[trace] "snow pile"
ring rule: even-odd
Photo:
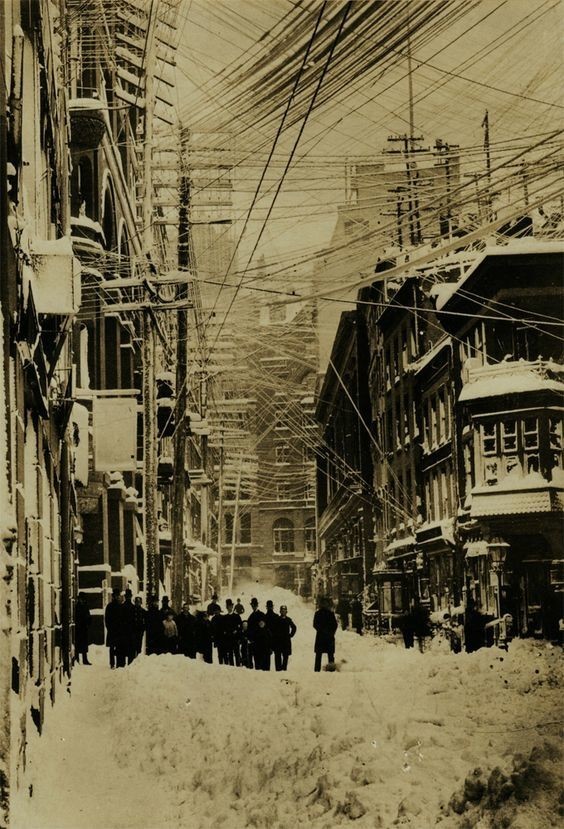
[[[30,745],[31,761],[16,806],[12,829],[128,829],[169,825],[193,829],[310,826],[326,829],[355,822],[358,827],[471,827],[493,829],[503,826],[549,826],[558,813],[555,790],[559,755],[557,742],[561,677],[560,650],[533,642],[513,642],[508,653],[495,648],[456,656],[437,646],[422,654],[376,638],[338,631],[336,652],[337,672],[313,673],[312,608],[279,588],[264,592],[254,587],[236,593],[248,610],[251,595],[285,605],[298,627],[288,673],[268,673],[208,664],[173,655],[142,657],[126,669],[109,672],[105,648],[94,652],[94,667],[76,667],[70,695],[50,713],[43,736]]]

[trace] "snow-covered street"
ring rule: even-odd
[[[212,665],[172,655],[143,657],[123,670],[109,671],[105,648],[93,651],[94,667],[75,667],[69,697],[59,700],[41,738],[33,737],[25,786],[15,804],[13,829],[150,829],[161,826],[207,829],[211,827],[333,827],[353,821],[360,827],[461,827],[533,829],[560,825],[558,795],[561,652],[546,643],[514,642],[508,652],[487,648],[473,654],[453,655],[439,646],[424,654],[373,638],[340,631],[337,635],[337,672],[313,674],[312,608],[279,588],[258,592],[259,599],[273,598],[276,609],[285,602],[298,628],[288,673],[269,673]],[[240,595],[248,608],[251,592]]]

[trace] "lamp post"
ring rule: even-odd
[[[491,561],[491,570],[496,576],[496,583],[494,587],[496,598],[496,615],[499,620],[501,617],[501,603],[500,599],[501,583],[501,575],[506,557],[509,544],[499,539],[497,539],[488,544]]]

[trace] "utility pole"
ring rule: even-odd
[[[484,131],[484,147],[486,158],[487,190],[486,200],[487,208],[487,222],[493,221],[492,204],[491,179],[491,158],[490,143],[489,120],[489,114],[487,109],[482,124]]]
[[[200,524],[201,540],[204,545],[209,546],[209,526],[210,522],[209,501],[209,487],[207,471],[208,463],[208,436],[205,434],[201,434],[201,462],[204,473],[204,482],[201,487],[201,519]],[[207,416],[207,379],[205,375],[200,380],[200,415],[204,421]]]
[[[158,567],[159,545],[157,521],[157,443],[156,406],[155,343],[155,333],[151,309],[147,308],[143,312],[143,411],[144,449],[143,456],[145,556],[145,582],[146,602],[158,594]],[[143,226],[143,247],[148,262],[150,262],[153,245],[153,197],[152,174],[154,101],[154,71],[156,52],[156,41],[155,34],[158,4],[153,3],[150,9],[146,35],[144,157]]]
[[[233,517],[232,532],[231,557],[229,580],[229,592],[231,593],[233,589],[235,558],[235,554],[237,531],[239,512],[240,493],[243,462],[243,454],[241,454],[236,486],[235,508]]]
[[[185,516],[189,509],[186,500],[186,427],[188,352],[188,311],[184,306],[177,311],[176,354],[176,410],[174,440],[174,461],[171,532],[172,566],[172,606],[179,609],[187,597],[183,595],[185,586],[189,587],[189,565],[186,560],[185,535]],[[177,257],[179,271],[188,271],[190,266],[189,221],[190,197],[190,185],[186,163],[186,145],[187,133],[185,129],[181,129],[180,146],[180,175],[178,229],[178,250]],[[186,300],[188,291],[186,284],[178,284],[176,291],[177,300]],[[186,585],[185,569],[188,569],[188,585]]]
[[[448,236],[450,239],[452,235],[452,213],[451,194],[452,190],[451,181],[452,176],[451,165],[451,146],[446,142],[444,142],[438,137],[435,142],[435,148],[438,158],[438,164],[441,164],[440,157],[444,158],[445,182],[445,210],[440,219],[441,228],[440,229],[441,236]],[[454,145],[455,149],[458,146]]]
[[[223,563],[222,558],[223,536],[223,489],[224,467],[224,435],[222,429],[220,433],[219,458],[218,485],[218,501],[217,524],[217,545],[218,557],[217,572],[218,588],[221,592],[222,584],[222,577]]]

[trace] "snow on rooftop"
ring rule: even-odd
[[[551,360],[545,361],[540,360],[533,362],[523,360],[513,361],[508,360],[498,364],[482,366],[476,369],[470,370],[470,382],[464,385],[458,400],[462,402],[483,398],[533,391],[553,390],[560,393],[564,393],[564,366]]]

